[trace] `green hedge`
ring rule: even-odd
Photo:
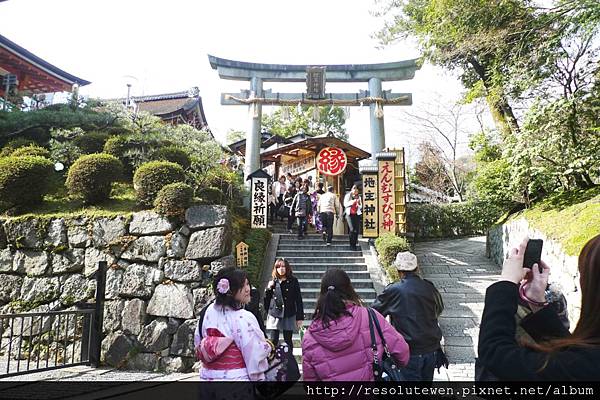
[[[152,156],[152,160],[159,160],[168,161],[176,163],[180,165],[185,169],[189,168],[191,164],[190,158],[187,152],[180,147],[176,146],[165,146],[167,147],[162,147],[155,151]]]
[[[214,187],[208,187],[199,190],[197,194],[202,204],[213,205],[222,205],[227,203],[227,199],[225,194],[218,188]]]
[[[119,179],[123,171],[123,167],[120,161],[114,156],[107,154],[90,154],[79,157],[69,169],[66,184],[71,196],[82,198],[87,204],[96,204],[108,199],[111,191],[112,183]]]
[[[492,226],[504,212],[505,210],[495,205],[488,203],[467,201],[469,202],[445,204],[408,204],[407,208],[408,232],[414,233],[416,238],[437,238],[485,234],[490,226]]]
[[[48,191],[50,178],[53,173],[53,163],[49,160],[42,157],[24,156],[22,157],[6,157],[0,158],[0,210],[8,209],[12,207],[33,205],[41,202],[44,196]]]
[[[13,157],[19,157],[28,156],[37,157],[41,157],[49,159],[50,157],[50,151],[47,149],[42,147],[35,144],[31,144],[31,145],[20,147],[15,150],[11,155]]]
[[[186,209],[191,205],[193,198],[193,191],[192,187],[182,182],[177,182],[171,184],[165,185],[158,193],[154,202],[155,210],[160,214],[167,216],[180,216],[184,214]]]
[[[259,287],[264,265],[264,261],[268,244],[271,237],[271,232],[266,229],[251,229],[248,233],[244,241],[249,247],[249,261],[247,269],[249,282],[256,287]]]
[[[80,136],[76,137],[73,142],[80,149],[82,154],[88,154],[99,153],[103,152],[105,144],[109,138],[109,134],[102,132],[90,132]]]
[[[151,161],[140,166],[136,171],[133,178],[133,182],[138,203],[144,206],[152,206],[155,199],[159,191],[166,185],[177,182],[183,182],[185,178],[184,169],[178,164],[166,161]]]
[[[36,144],[36,142],[32,140],[25,139],[25,138],[20,137],[10,141],[3,145],[0,151],[0,157],[6,157],[11,155],[16,149],[27,146]]]
[[[396,257],[399,252],[410,251],[410,246],[407,240],[403,237],[399,237],[392,233],[387,233],[378,237],[375,241],[375,247],[377,251],[379,260],[386,270],[387,274],[393,282],[399,278],[397,271],[392,265]]]

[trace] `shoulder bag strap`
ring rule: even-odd
[[[388,357],[392,357],[388,349],[383,333],[378,320],[376,316],[374,311],[370,308],[369,309],[370,315],[371,315],[374,321],[375,326],[377,330],[378,334],[381,339],[383,347],[385,352]]]
[[[202,326],[205,315],[206,312],[209,306],[214,303],[214,300],[213,300],[209,302],[201,311],[198,318],[199,334],[199,335],[202,340]]]
[[[378,364],[378,355],[377,344],[374,332],[373,317],[371,308],[367,308],[369,320],[369,326],[371,342],[371,347],[373,355],[373,360],[374,364]]]

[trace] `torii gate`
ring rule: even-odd
[[[221,105],[240,105],[247,104],[249,108],[249,124],[246,136],[246,146],[244,178],[260,168],[260,140],[262,105],[295,105],[300,104],[324,106],[359,106],[369,103],[370,111],[371,153],[373,158],[385,148],[385,139],[383,115],[383,105],[399,106],[412,104],[412,93],[393,93],[382,90],[382,82],[414,79],[415,71],[421,68],[416,59],[388,63],[370,64],[330,65],[317,67],[305,65],[268,64],[243,62],[224,59],[208,55],[211,67],[217,70],[221,79],[250,81],[250,89],[235,93],[221,93]],[[272,93],[270,89],[263,91],[263,82],[303,82],[307,82],[309,93]],[[368,82],[368,90],[362,90],[358,93],[333,93],[325,94],[325,81],[336,82]],[[316,72],[317,80],[309,81],[308,76]],[[315,94],[310,87],[315,85],[321,93]],[[320,78],[318,69],[322,71]]]

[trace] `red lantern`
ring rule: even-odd
[[[325,175],[336,176],[343,173],[345,171],[347,164],[347,157],[345,153],[342,149],[334,147],[326,147],[319,152],[317,156],[317,168],[320,173]]]

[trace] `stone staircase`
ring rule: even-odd
[[[326,270],[333,268],[340,268],[347,272],[357,293],[366,304],[371,304],[376,299],[376,293],[362,250],[351,251],[347,236],[334,236],[331,246],[326,246],[320,234],[314,232],[312,228],[308,228],[308,235],[299,241],[296,232],[289,234],[284,222],[275,221],[272,230],[280,235],[276,258],[285,257],[291,264],[294,275],[298,278],[303,298],[305,316],[304,325],[306,329],[310,324],[320,290],[321,279]],[[301,346],[299,333],[293,336],[294,344],[294,353],[301,366]]]

